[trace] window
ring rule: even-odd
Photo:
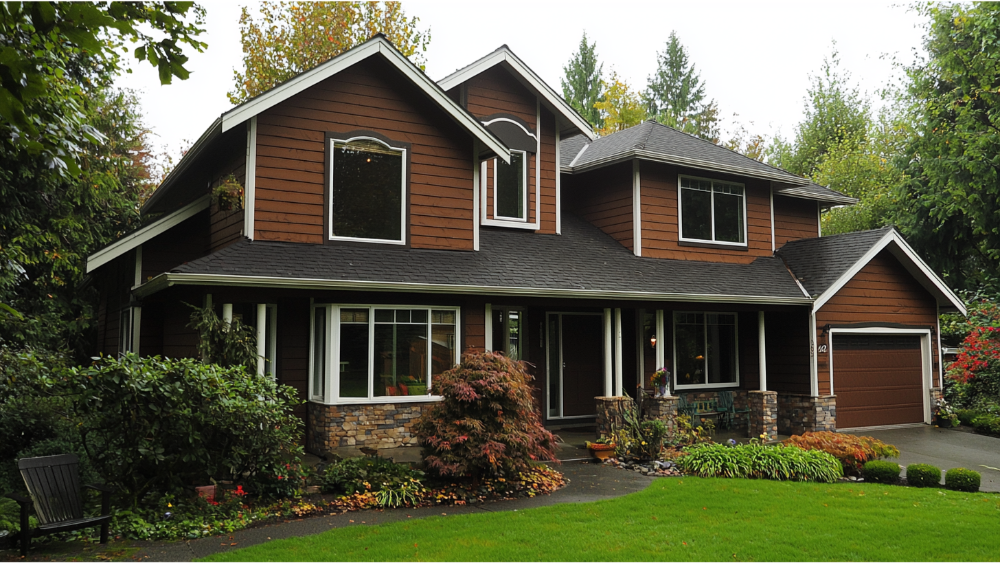
[[[458,309],[443,308],[319,305],[313,310],[311,395],[314,399],[347,402],[416,400],[427,395],[434,377],[453,367],[458,361]],[[333,357],[328,364],[325,359],[328,347]],[[326,320],[332,318],[332,329],[328,329]]]
[[[728,245],[746,245],[746,215],[744,185],[680,176],[680,240],[709,242]]]
[[[693,387],[732,387],[738,385],[737,322],[735,313],[691,313],[675,313],[674,320],[674,360],[675,388]]]
[[[330,238],[374,242],[402,244],[404,240],[405,224],[405,149],[393,148],[378,140],[366,138],[344,141],[333,140],[331,148],[332,170],[330,181]]]
[[[494,182],[494,217],[498,219],[519,220],[527,220],[527,157],[525,151],[511,151],[510,165],[498,159],[494,160],[495,169]]]
[[[509,358],[515,360],[522,360],[521,342],[527,340],[522,334],[524,326],[524,312],[515,308],[492,308],[492,350],[502,352]]]
[[[120,314],[119,331],[119,339],[118,350],[120,356],[134,351],[133,342],[134,332],[133,325],[134,313],[134,308],[129,307],[121,310]]]
[[[272,304],[258,306],[256,322],[258,332],[258,336],[263,334],[263,348],[264,352],[263,357],[263,373],[275,377],[277,372],[276,367],[276,330],[277,324],[276,319],[277,305]],[[263,318],[259,313],[263,310]]]

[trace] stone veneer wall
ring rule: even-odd
[[[943,400],[943,392],[941,388],[931,388],[930,391],[930,402],[932,413],[934,409],[939,403],[942,398]]]
[[[795,435],[813,431],[836,431],[836,396],[830,396],[814,397],[809,395],[781,393],[777,396],[778,406],[778,430],[781,434],[790,435]]]
[[[753,438],[765,436],[767,441],[776,439],[778,431],[778,394],[773,391],[750,391],[747,398],[750,408],[748,435]]]
[[[612,429],[615,424],[620,426],[624,423],[621,416],[622,406],[623,402],[630,400],[630,397],[614,396],[607,397],[596,397],[596,430],[597,438],[605,438],[611,435]]]
[[[413,403],[363,404],[327,405],[310,402],[307,404],[308,418],[306,437],[306,450],[316,454],[321,454],[342,447],[363,446],[382,449],[417,445],[417,437],[410,432],[416,421],[424,412],[433,406],[434,402]]]
[[[662,420],[670,431],[674,430],[677,412],[678,397],[674,396],[656,397],[644,399],[643,404],[644,416],[649,419]]]
[[[718,391],[705,391],[683,392],[676,392],[676,395],[684,395],[689,401],[718,399]],[[733,394],[734,409],[738,410],[747,408],[748,404],[748,398],[747,391],[742,389],[733,389],[729,391]],[[747,429],[747,413],[735,415],[733,423],[733,429]]]

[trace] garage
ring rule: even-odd
[[[839,429],[925,422],[923,378],[924,370],[920,335],[862,334],[834,334],[832,350],[833,387],[836,397],[837,425]]]

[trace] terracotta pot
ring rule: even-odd
[[[598,460],[602,461],[612,457],[616,454],[614,449],[601,450],[589,449],[591,456]]]

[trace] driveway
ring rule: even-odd
[[[966,429],[943,429],[924,425],[919,426],[866,431],[862,430],[850,431],[854,434],[870,436],[897,447],[901,453],[898,462],[902,467],[915,463],[926,463],[946,470],[951,468],[962,467],[978,471],[982,476],[981,491],[1000,492],[1000,439],[972,433]]]

